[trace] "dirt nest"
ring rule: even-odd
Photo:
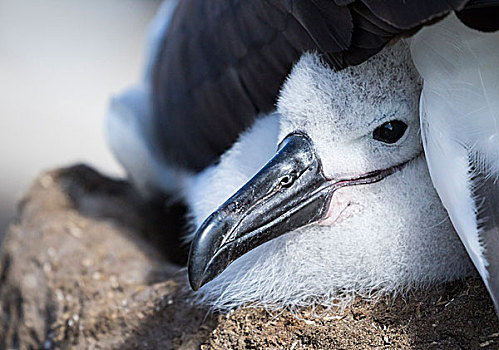
[[[46,173],[38,178],[21,204],[17,221],[10,228],[4,240],[0,257],[0,349],[219,349],[262,349],[499,349],[499,324],[486,290],[480,280],[472,279],[414,292],[404,298],[382,300],[375,304],[359,300],[341,314],[319,310],[301,310],[297,316],[285,310],[275,314],[256,308],[244,308],[225,315],[209,314],[207,310],[189,303],[184,267],[186,250],[178,240],[184,210],[181,206],[163,207],[164,197],[152,203],[143,203],[128,183],[104,177],[84,165]]]

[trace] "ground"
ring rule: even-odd
[[[191,292],[187,286],[184,267],[186,248],[181,246],[178,234],[184,224],[182,206],[164,207],[162,197],[151,203],[144,203],[127,183],[106,178],[84,165],[48,172],[35,180],[30,191],[20,204],[18,218],[8,230],[0,255],[0,349],[223,349],[332,349],[499,349],[499,323],[485,288],[478,278],[411,292],[408,296],[388,297],[376,303],[358,300],[342,313],[327,311],[320,308],[298,310],[295,315],[286,310],[272,314],[262,309],[246,307],[224,315],[211,313],[206,309],[190,302]]]

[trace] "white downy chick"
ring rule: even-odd
[[[329,199],[327,214],[322,219],[293,230],[250,250],[234,261],[219,275],[201,288],[199,300],[219,310],[227,310],[250,302],[268,307],[291,307],[316,303],[326,305],[345,302],[355,295],[370,297],[378,293],[399,293],[408,289],[460,278],[472,272],[471,264],[431,183],[420,140],[418,101],[422,83],[411,59],[408,44],[401,41],[361,65],[336,72],[324,64],[317,54],[306,53],[295,66],[282,88],[276,113],[258,120],[221,159],[218,164],[187,180],[184,194],[197,227],[273,157],[280,142],[289,135],[297,132],[307,134],[322,165],[322,173],[326,179],[352,178],[384,169],[391,169],[391,173],[377,182],[338,188]]]

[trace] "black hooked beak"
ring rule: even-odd
[[[394,172],[399,166],[388,169],[372,172],[350,179],[329,180],[323,175],[321,163],[308,136],[301,133],[292,133],[282,142],[276,155],[248,182],[204,221],[196,233],[190,249],[188,267],[189,278],[192,289],[196,290],[215,278],[235,260],[260,245],[293,230],[324,219],[327,214],[331,197],[339,187],[377,182]]]
[[[188,266],[189,278],[192,289],[196,290],[219,275],[232,262],[249,251],[264,243],[292,230],[317,221],[324,217],[328,209],[328,197],[332,195],[331,191],[322,190],[327,181],[322,172],[322,166],[307,135],[295,133],[288,136],[281,144],[278,152],[256,175],[204,221],[197,232],[191,246]]]

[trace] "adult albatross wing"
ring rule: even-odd
[[[485,33],[467,28],[453,14],[443,21],[423,30],[415,36],[411,44],[413,59],[424,80],[420,111],[423,142],[431,176],[438,193],[450,216],[451,220],[487,287],[499,312],[499,84],[499,33]],[[496,31],[499,24],[499,18],[496,17]]]
[[[453,10],[461,10],[469,0],[249,0],[183,0],[179,4],[154,58],[152,71],[153,133],[155,148],[159,148],[163,161],[190,171],[199,171],[216,162],[219,156],[231,146],[241,132],[250,127],[259,114],[271,111],[282,83],[293,65],[305,51],[316,51],[322,54],[325,61],[337,69],[360,63],[378,52],[393,38],[418,29],[421,25],[440,18]]]

